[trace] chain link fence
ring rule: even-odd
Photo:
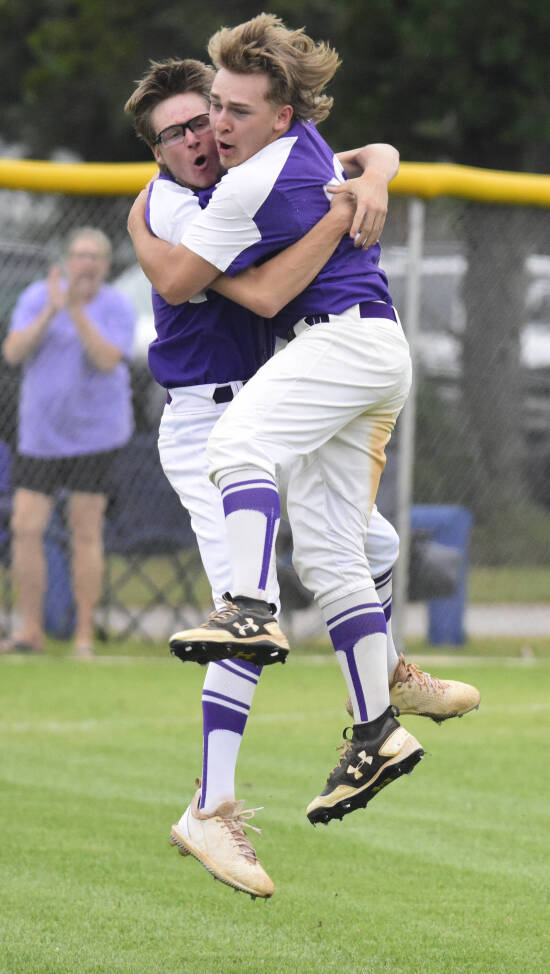
[[[423,244],[414,257],[418,322],[412,342],[415,374],[413,422],[397,424],[379,497],[379,507],[395,523],[413,508],[461,508],[471,517],[469,565],[523,567],[549,564],[550,548],[550,241],[545,207],[485,203],[444,197],[423,204]],[[105,537],[107,565],[102,605],[97,617],[98,631],[110,636],[166,637],[175,627],[197,620],[210,605],[210,593],[187,517],[163,476],[156,449],[156,435],[165,397],[147,368],[147,346],[154,334],[148,285],[136,264],[125,222],[133,196],[71,195],[2,188],[0,195],[3,219],[0,241],[0,341],[5,337],[16,300],[26,285],[46,276],[50,264],[58,260],[68,231],[85,224],[101,228],[113,242],[114,256],[110,281],[132,298],[139,318],[131,364],[135,433],[121,457],[119,475],[108,510]],[[10,458],[16,446],[19,372],[0,361],[0,568],[2,580],[1,626],[8,632],[12,608],[10,577]],[[393,194],[384,235],[382,263],[388,274],[392,294],[407,332],[411,300],[410,200]],[[72,622],[62,496],[48,530],[50,632],[70,635]],[[304,608],[309,600],[288,576],[288,537],[282,537],[283,592],[292,608]],[[413,542],[406,558],[408,598],[424,597]],[[408,495],[400,493],[407,436],[411,454],[411,486]]]

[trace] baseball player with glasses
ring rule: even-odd
[[[212,584],[216,605],[224,604],[223,614],[230,611],[220,595],[230,584],[231,577],[220,495],[207,479],[206,439],[217,418],[241,396],[233,398],[240,385],[256,371],[266,350],[257,347],[244,372],[243,343],[271,334],[265,323],[212,293],[196,294],[196,288],[176,308],[154,294],[158,337],[151,347],[150,362],[154,375],[168,388],[170,396],[161,425],[159,447],[164,469],[191,515],[205,566]],[[234,770],[240,742],[264,657],[243,646],[235,653],[214,641],[213,663],[208,669],[203,692],[204,730],[203,787],[171,834],[182,852],[190,852],[225,882],[256,895],[269,896],[274,889],[244,835],[241,804],[234,801]],[[147,194],[147,217],[152,231],[176,244],[184,228],[208,201],[202,191],[219,176],[219,161],[210,131],[204,124],[206,92],[174,67],[189,61],[154,66],[126,105],[140,135],[150,144],[161,169],[161,177],[153,182]],[[308,284],[340,242],[350,222],[328,212],[305,238],[277,257],[232,279],[218,277],[213,285],[218,291],[253,306],[259,313],[272,314]],[[153,240],[141,221],[142,199],[131,214],[130,227],[138,256],[156,286],[172,301],[163,276],[168,254],[160,240]],[[375,513],[371,520],[388,526],[378,531],[380,554],[385,549],[380,585],[388,615],[391,611],[391,567],[396,556],[397,538],[391,526]],[[378,238],[387,204],[358,212],[351,231],[367,247]],[[397,692],[411,682],[412,667],[398,658],[392,642],[385,679],[399,670],[402,679],[393,681]],[[383,165],[379,147],[369,147],[381,172],[373,165],[374,184],[386,167],[384,189],[395,173],[395,153]],[[276,576],[270,565],[264,590],[267,600],[277,602]],[[438,683],[438,707],[452,688],[456,713],[456,685]],[[248,611],[237,624],[245,633],[257,624]],[[307,281],[299,279],[298,262],[309,263]],[[420,702],[425,710],[427,697],[415,688],[417,712]],[[355,180],[355,194],[361,202],[366,195]],[[453,716],[449,699],[444,699],[445,716]],[[215,301],[226,305],[216,321]],[[216,362],[212,360],[220,341],[224,350]],[[342,159],[353,175],[350,153]],[[418,686],[429,677],[422,673]],[[369,531],[368,542],[378,535]],[[178,651],[179,637],[172,641]],[[236,828],[240,843],[234,844]]]

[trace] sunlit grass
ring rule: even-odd
[[[326,828],[312,829],[303,815],[306,804],[322,785],[337,756],[334,750],[345,722],[343,681],[333,657],[295,657],[284,667],[269,667],[260,681],[238,765],[238,793],[250,807],[265,806],[255,820],[264,831],[254,844],[277,889],[266,905],[217,884],[195,861],[180,858],[167,842],[168,831],[191,797],[201,758],[200,691],[204,670],[169,658],[130,659],[107,655],[87,664],[58,657],[0,659],[1,803],[0,969],[3,974],[154,974],[228,974],[342,974],[512,974],[548,971],[548,787],[543,754],[550,729],[550,667],[546,660],[483,663],[461,657],[460,669],[439,663],[431,671],[477,683],[483,697],[480,711],[439,727],[418,717],[403,722],[421,740],[427,755],[413,774],[385,789],[368,808]]]

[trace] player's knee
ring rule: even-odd
[[[230,422],[231,410],[226,410],[219,418],[210,432],[207,442],[206,450],[210,471],[219,469],[226,466],[232,466],[234,457],[241,456],[243,438],[235,423]]]
[[[317,580],[313,577],[315,573],[312,566],[312,560],[309,551],[293,536],[292,560],[292,564],[296,573],[302,584],[316,595]]]
[[[384,567],[384,570],[391,568],[397,560],[399,555],[399,545],[400,545],[398,533],[393,526],[389,524],[386,536],[384,540],[384,559],[386,563]]]
[[[399,538],[396,529],[386,520],[383,533],[367,534],[367,539],[365,548],[366,554],[372,574],[375,578],[391,569],[395,564],[399,555]]]
[[[317,602],[321,605],[334,601],[349,592],[372,586],[372,582],[364,552],[339,552],[333,547],[323,551],[298,544],[293,549],[292,563],[301,582],[314,596]]]

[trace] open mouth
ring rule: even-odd
[[[200,168],[201,167],[205,164],[207,160],[205,155],[200,155],[195,159],[194,164],[195,166]]]

